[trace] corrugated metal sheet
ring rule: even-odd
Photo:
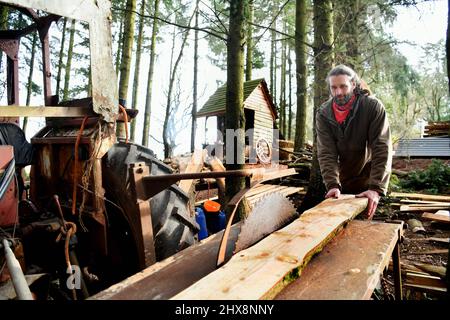
[[[225,113],[226,103],[226,88],[227,88],[226,84],[221,87],[217,89],[215,93],[209,98],[205,104],[197,113],[197,117],[210,116],[217,115]],[[263,84],[263,90],[268,96],[269,101],[272,99],[269,94],[266,83],[264,78],[260,79],[256,79],[244,82],[244,101],[248,98],[253,91],[257,88],[259,84]],[[275,115],[276,113],[273,103],[270,107],[272,108]]]
[[[401,157],[450,157],[450,137],[431,137],[433,138],[411,139],[401,139],[398,144],[397,148],[395,151],[394,156]]]

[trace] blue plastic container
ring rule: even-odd
[[[216,233],[224,229],[226,224],[226,216],[224,212],[225,211],[213,212],[209,212],[205,211],[204,213],[206,217],[207,226],[208,230],[211,234]]]
[[[208,237],[208,232],[206,223],[206,219],[205,214],[202,208],[198,207],[197,206],[195,210],[196,212],[196,221],[199,225],[200,226],[200,230],[198,233],[198,239],[200,240],[204,239]]]

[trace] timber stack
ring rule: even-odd
[[[439,122],[428,122],[428,123],[425,127],[424,137],[448,136],[450,135],[450,121],[443,121]]]

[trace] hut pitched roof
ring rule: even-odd
[[[209,97],[209,98],[202,108],[197,112],[197,117],[211,116],[215,116],[224,114],[226,110],[226,90],[227,86],[226,84],[217,89],[215,93]],[[275,106],[272,97],[269,92],[266,82],[264,78],[260,78],[244,82],[244,103],[254,90],[260,85],[269,106],[275,119],[277,118],[277,114]]]

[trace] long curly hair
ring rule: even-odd
[[[335,67],[330,71],[329,72],[326,78],[326,83],[327,81],[328,86],[330,85],[329,78],[333,76],[345,75],[349,77],[350,81],[355,83],[355,87],[354,92],[356,94],[367,95],[371,95],[372,93],[369,87],[365,81],[361,79],[360,78],[356,72],[351,68],[343,64],[340,64]]]

